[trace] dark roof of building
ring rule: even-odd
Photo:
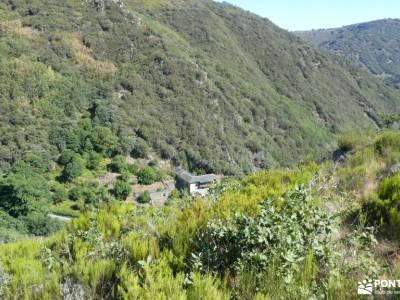
[[[190,173],[186,171],[179,168],[178,168],[176,172],[177,176],[182,180],[190,184],[197,183],[201,183],[201,184],[213,182],[213,181],[217,180],[217,176],[214,174],[210,174],[197,176]]]

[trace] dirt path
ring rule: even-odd
[[[71,221],[72,219],[71,217],[67,217],[54,214],[48,214],[48,216],[50,219],[57,220],[62,222],[66,222],[66,223]]]

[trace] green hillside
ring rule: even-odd
[[[380,125],[376,114],[396,111],[399,94],[371,76],[347,64],[344,60],[315,49],[266,20],[231,6],[210,1],[180,1],[42,0],[10,0],[0,2],[0,170],[4,173],[18,161],[42,160],[51,171],[60,154],[67,148],[81,155],[94,151],[106,157],[149,148],[159,156],[199,172],[210,171],[236,174],[247,173],[260,168],[289,165],[310,153],[320,157],[334,147],[333,135],[342,129]]]
[[[400,180],[398,161],[400,157],[400,133],[388,131],[380,134],[355,132],[343,135],[339,141],[342,150],[347,153],[341,162],[307,163],[288,169],[279,169],[256,173],[241,180],[229,179],[214,187],[207,198],[198,198],[187,195],[171,197],[167,205],[158,209],[148,206],[110,202],[96,212],[86,212],[71,222],[66,229],[47,239],[28,239],[0,246],[0,297],[6,299],[236,299],[365,299],[357,294],[357,282],[365,279],[386,278],[398,278],[400,271],[398,256],[400,221],[400,211],[398,203]]]
[[[312,46],[267,20],[230,5],[203,0],[0,0],[0,299],[152,299],[257,299],[357,299],[357,281],[374,278],[399,278],[400,186],[400,133],[394,130],[400,121],[400,92],[343,58]],[[212,172],[225,175],[220,183],[215,183],[206,197],[191,196],[187,190],[174,190],[174,169],[178,165],[194,173]],[[165,197],[155,204],[150,197],[155,194]],[[327,158],[337,147],[334,162]]]
[[[400,89],[400,60],[399,56],[400,38],[400,20],[396,19],[387,19],[347,26],[340,28],[316,30],[294,33],[315,46],[329,50],[348,59],[379,77],[381,77],[390,85]]]

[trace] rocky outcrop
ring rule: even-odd
[[[85,288],[81,285],[73,282],[72,280],[68,279],[62,286],[62,291],[61,291],[63,299],[66,300],[83,300],[87,299],[87,293]]]
[[[104,11],[105,7],[105,3],[104,0],[93,0],[93,4],[95,7],[97,11],[105,12]]]
[[[5,298],[7,293],[8,287],[11,281],[11,276],[4,271],[2,266],[0,263],[0,299],[3,299],[3,297]]]
[[[399,163],[392,165],[388,170],[388,175],[391,176],[395,175],[399,173],[400,173],[400,163]]]

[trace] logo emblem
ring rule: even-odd
[[[373,291],[373,283],[374,282],[365,280],[361,282],[358,282],[358,288],[357,293],[360,295],[372,295]]]

